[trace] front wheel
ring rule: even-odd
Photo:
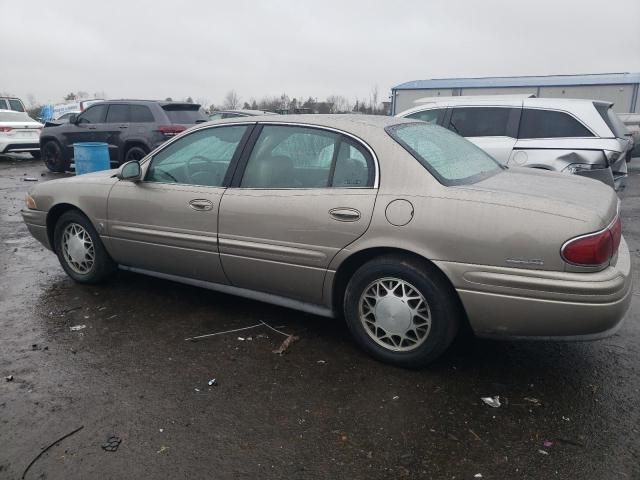
[[[388,255],[370,261],[357,270],[349,282],[345,293],[344,312],[347,324],[357,343],[373,357],[386,363],[412,368],[424,366],[434,360],[444,352],[454,338],[461,320],[461,309],[454,290],[439,271],[429,264],[401,255]]]
[[[134,160],[141,161],[147,154],[146,149],[140,146],[133,146],[126,151],[124,159],[124,163]]]
[[[53,172],[64,172],[70,168],[70,162],[64,158],[63,152],[61,147],[55,140],[50,140],[43,145],[41,152],[44,163],[49,170]]]
[[[54,232],[54,241],[55,249],[62,267],[69,276],[79,283],[95,284],[108,277],[115,270],[116,265],[105,249],[95,229],[87,217],[78,211],[73,210],[65,213],[61,216],[56,224]]]

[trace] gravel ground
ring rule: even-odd
[[[473,479],[480,473],[484,479],[640,479],[640,368],[639,288],[637,273],[632,304],[623,328],[610,339],[591,343],[501,342],[462,338],[438,362],[420,371],[406,371],[378,363],[357,350],[342,323],[260,303],[125,272],[103,286],[78,286],[64,274],[55,256],[30,237],[18,213],[30,184],[24,176],[43,181],[53,178],[38,160],[0,156],[0,479],[17,479],[44,447],[79,427],[85,427],[46,451],[25,476],[32,479],[286,478],[305,479],[368,478]],[[630,247],[636,272],[640,271],[640,160],[634,159],[622,205],[625,238]],[[248,326],[262,321],[300,337],[285,356],[272,354],[284,337],[264,327],[188,343],[186,337]],[[500,394],[502,407],[488,408],[479,397]],[[122,440],[116,452],[100,448],[113,435]],[[75,325],[86,325],[82,330],[70,331]],[[218,386],[207,385],[215,377]]]

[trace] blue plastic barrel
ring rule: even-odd
[[[110,169],[110,161],[108,147],[108,143],[94,142],[73,143],[74,153],[75,171],[77,175]]]

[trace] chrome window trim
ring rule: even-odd
[[[321,188],[347,190],[353,189],[362,190],[379,188],[380,173],[379,162],[378,158],[374,150],[362,139],[346,131],[335,128],[311,123],[291,122],[257,121],[245,121],[232,122],[217,124],[206,124],[189,128],[185,134],[181,134],[164,143],[146,157],[141,163],[145,165],[150,162],[152,158],[165,148],[184,136],[202,130],[227,126],[250,125],[263,125],[276,126],[280,125],[306,127],[319,129],[343,135],[355,141],[364,147],[372,157],[374,165],[374,182],[373,186],[361,187],[316,187]],[[280,188],[277,190],[302,190],[299,188],[292,187],[290,188]],[[261,188],[258,190],[274,190]]]

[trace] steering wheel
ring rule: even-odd
[[[192,157],[186,162],[185,167],[187,177],[191,183],[194,181],[194,177],[199,173],[202,173],[202,171],[194,171],[194,167],[193,164],[199,161],[201,162],[208,163],[210,162],[210,159],[201,155],[197,155]]]

